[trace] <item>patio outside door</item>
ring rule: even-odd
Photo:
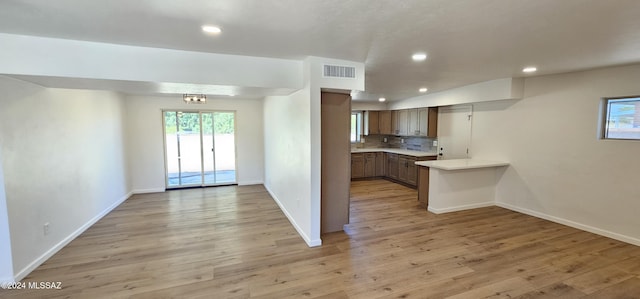
[[[209,186],[236,183],[235,136],[235,113],[223,111],[163,111],[164,121],[166,168],[166,185],[168,189],[175,188],[199,186]]]

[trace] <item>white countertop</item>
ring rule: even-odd
[[[419,166],[423,166],[445,170],[456,170],[471,169],[480,168],[495,167],[508,166],[509,162],[499,161],[480,160],[474,159],[453,159],[449,160],[422,161],[414,163]]]
[[[352,148],[351,153],[358,153],[379,152],[383,152],[392,153],[410,156],[419,157],[433,156],[437,156],[437,152],[429,152],[410,150],[401,149],[393,148],[358,148],[353,150]]]

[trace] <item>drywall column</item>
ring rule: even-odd
[[[3,169],[1,163],[2,160],[0,151],[0,283],[5,282],[13,282],[14,278],[11,248],[11,243],[9,227],[8,214],[5,191],[4,182]]]

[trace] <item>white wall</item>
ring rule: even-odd
[[[281,208],[309,246],[321,245],[320,233],[321,193],[321,89],[326,88],[351,91],[364,89],[364,64],[355,62],[315,57],[308,57],[304,63],[305,88],[288,96],[266,97],[264,107],[265,155],[265,185]],[[356,79],[323,78],[322,73],[323,64],[350,66],[356,67]]]
[[[4,184],[3,168],[1,163],[2,159],[1,151],[0,154],[0,283],[5,282],[14,282],[13,260],[12,262],[11,244],[9,224]]]
[[[264,134],[265,156],[265,186],[302,237],[311,246],[320,245],[319,233],[315,234],[312,232],[311,203],[311,154],[310,131],[310,94],[308,89],[304,89],[287,96],[275,96],[264,98]]]
[[[599,113],[599,104],[602,97],[631,96],[640,95],[640,65],[634,65],[566,74],[532,77],[525,80],[523,99],[474,104],[472,143],[473,158],[507,160],[512,164],[502,175],[497,187],[496,200],[499,205],[588,230],[640,245],[640,185],[637,178],[640,173],[640,141],[626,141],[600,140],[596,138]]]
[[[239,185],[256,184],[262,184],[264,180],[264,151],[262,100],[234,99],[220,99],[208,98],[206,104],[197,105],[193,104],[185,104],[180,96],[127,96],[125,100],[127,133],[129,161],[129,171],[134,193],[155,192],[162,192],[165,188],[165,160],[164,155],[162,109],[193,110],[219,110],[236,111],[236,125],[237,181]]]
[[[129,189],[124,148],[123,103],[120,95],[110,92],[80,90],[48,89],[6,77],[0,77],[0,128],[2,160],[8,214],[15,276],[20,279],[40,264],[111,209],[127,198]],[[50,223],[50,234],[45,236],[43,227],[44,222]]]

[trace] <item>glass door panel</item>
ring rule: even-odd
[[[235,112],[196,112],[164,111],[164,121],[167,188],[173,188],[236,183],[235,138],[234,122]]]
[[[178,123],[177,121],[177,111],[166,111],[164,114],[165,136],[165,150],[166,160],[167,182],[167,188],[175,187],[181,185],[180,171],[180,167],[178,150],[179,138],[177,132]]]
[[[179,124],[178,131],[180,169],[181,185],[202,185],[202,161],[201,157],[200,122],[200,113],[196,112],[178,112],[178,119]]]
[[[235,112],[213,112],[213,119],[214,141],[213,139],[214,151],[215,179],[216,183],[236,183],[236,168],[235,145]]]
[[[204,183],[205,185],[209,185],[216,184],[215,161],[214,141],[213,128],[213,120],[214,118],[213,113],[202,113],[203,149],[203,161]]]

